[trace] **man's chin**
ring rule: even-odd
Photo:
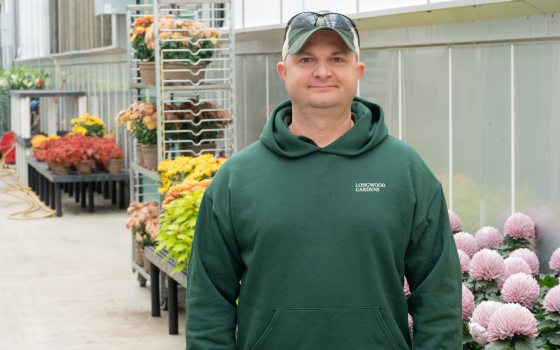
[[[333,108],[338,106],[341,105],[341,102],[337,100],[331,99],[315,99],[308,102],[308,103],[311,107],[321,109]]]

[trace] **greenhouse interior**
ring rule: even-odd
[[[0,223],[1,255],[6,263],[0,270],[0,350],[57,349],[321,350],[410,349],[560,349],[560,0],[0,0]]]

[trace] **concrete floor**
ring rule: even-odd
[[[161,318],[151,318],[150,293],[149,287],[140,287],[135,274],[131,271],[131,235],[125,227],[126,210],[118,210],[100,196],[96,197],[96,213],[89,213],[64,194],[63,217],[32,220],[15,220],[7,218],[9,214],[26,209],[27,205],[3,192],[8,186],[0,180],[0,309],[0,350],[11,350],[116,349],[120,350],[159,349],[185,349],[184,312],[179,315],[179,335],[168,335],[167,312],[162,310]]]

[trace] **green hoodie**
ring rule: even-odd
[[[188,350],[306,350],[427,349],[461,349],[461,276],[456,249],[450,228],[445,200],[440,184],[417,154],[407,144],[388,136],[381,107],[356,97],[351,107],[355,126],[330,145],[320,148],[307,138],[294,136],[287,128],[291,115],[290,101],[281,104],[273,112],[259,140],[225,162],[208,189],[201,204],[188,270],[186,339]],[[408,299],[403,295],[403,282],[405,274],[412,292]],[[409,336],[407,313],[414,319],[414,337]]]

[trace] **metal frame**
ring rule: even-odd
[[[187,32],[181,29],[161,30],[158,25],[154,26],[155,48],[155,87],[140,82],[138,60],[132,59],[132,48],[129,40],[127,47],[127,62],[130,87],[127,102],[142,100],[156,103],[158,132],[157,131],[158,163],[165,159],[173,159],[180,155],[195,156],[205,152],[229,156],[238,149],[234,138],[235,118],[234,90],[235,82],[235,44],[233,15],[234,11],[233,2],[229,0],[195,0],[173,1],[173,6],[166,1],[154,1],[153,5],[129,5],[126,18],[128,27],[132,27],[135,18],[153,14],[155,23],[168,14],[173,14],[176,20],[191,20],[202,21],[206,26],[217,29],[220,33],[221,48],[201,49],[213,53],[212,57],[202,60],[209,64],[203,69],[205,76],[197,82],[187,79],[169,78],[168,73],[192,72],[189,67],[181,68],[167,68],[166,63],[194,63],[182,58],[170,59],[164,56],[169,53],[190,53],[189,49],[175,49],[161,48],[166,43],[180,41],[185,39],[161,38],[161,34],[168,32]],[[130,187],[131,200],[144,201],[146,192],[156,192],[160,174],[137,165],[137,161],[133,138],[127,135],[126,143],[129,147]],[[221,112],[229,115],[230,121],[225,127],[213,125],[214,122],[226,122],[225,118],[202,119],[196,122],[189,120],[170,120],[167,113],[187,113],[195,118],[210,112]],[[149,277],[142,267],[132,262],[132,269],[139,273],[140,284],[144,286]],[[178,105],[190,100],[190,108],[174,109],[165,108],[170,104]],[[156,183],[147,184],[145,179],[150,179]],[[206,137],[208,132],[212,132],[216,136]],[[197,108],[208,102],[213,106],[207,105]]]

